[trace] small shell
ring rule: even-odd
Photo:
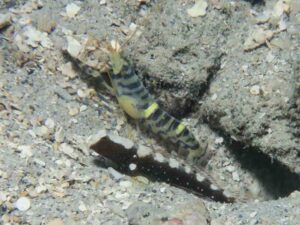
[[[206,1],[204,0],[195,0],[195,3],[193,7],[187,10],[188,15],[192,17],[194,17],[205,16],[206,14],[206,10],[208,5]]]

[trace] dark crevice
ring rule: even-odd
[[[265,0],[243,0],[247,2],[248,2],[252,5],[263,5],[264,6],[265,4]]]
[[[249,171],[259,182],[261,186],[273,199],[277,199],[281,197],[286,197],[292,192],[300,189],[300,175],[291,171],[287,166],[282,164],[280,161],[265,154],[258,148],[249,146],[239,141],[235,141],[226,133],[211,127],[215,132],[224,137],[226,146],[231,152],[235,158],[241,165],[242,169]]]
[[[175,99],[171,102],[165,104],[165,105],[172,104],[170,112],[171,115],[178,119],[180,119],[188,117],[199,110],[199,99],[202,99],[209,89],[211,83],[214,79],[220,69],[221,63],[224,53],[222,53],[214,58],[213,64],[206,68],[207,78],[205,82],[199,81],[200,82],[183,83],[171,80],[170,81],[151,76],[146,72],[142,73],[143,75],[141,78],[145,86],[150,92],[152,94],[156,96],[161,95],[161,93],[165,91],[169,93],[175,93],[179,90],[187,90],[188,94],[183,97],[174,97]],[[184,54],[187,49],[180,49],[184,52],[177,52],[174,54]],[[146,69],[141,68],[137,73],[140,71],[146,71]]]

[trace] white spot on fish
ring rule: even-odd
[[[179,168],[179,162],[173,158],[170,158],[169,161],[169,166],[172,168]]]
[[[216,186],[212,184],[211,183],[210,188],[215,191],[220,189]]]
[[[205,177],[201,175],[198,173],[197,172],[196,177],[197,181],[202,182],[205,180]]]
[[[162,163],[166,160],[165,159],[163,155],[159,153],[155,153],[154,160],[156,160],[158,162]]]
[[[191,167],[187,166],[184,167],[185,172],[189,174],[190,172],[191,174]]]
[[[132,172],[133,171],[137,168],[137,165],[133,163],[129,164],[129,168]]]

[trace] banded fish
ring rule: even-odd
[[[111,53],[112,72],[110,79],[116,97],[121,108],[132,118],[138,120],[150,130],[164,140],[176,144],[178,153],[189,161],[199,161],[205,155],[207,147],[207,143],[203,140],[201,144],[184,124],[160,108],[158,104],[153,97],[144,86],[139,78],[130,62],[123,57],[121,52],[115,51]]]
[[[183,159],[189,163],[198,162],[205,158],[207,151],[207,141],[198,141],[190,130],[181,122],[159,107],[158,103],[145,87],[136,73],[132,63],[124,57],[119,45],[112,41],[111,47],[107,47],[110,59],[109,66],[111,69],[108,75],[108,79],[100,78],[101,82],[103,82],[105,87],[115,96],[120,106],[127,115],[133,119],[138,120],[141,124],[145,126],[154,134],[158,136],[165,141],[174,143],[178,147],[174,149]],[[168,160],[159,160],[162,158],[153,156],[146,157],[141,157],[137,161],[134,156],[121,157],[121,151],[114,155],[113,152],[97,151],[100,154],[121,164],[131,163],[135,163],[140,171],[148,172],[151,171],[160,171],[157,176],[164,174],[170,177],[166,180],[172,181],[187,189],[192,190],[202,195],[208,195],[209,198],[224,202],[232,202],[233,198],[228,197],[222,189],[213,184],[212,179],[208,176],[203,176],[197,173],[197,169],[189,170],[187,166],[183,166]],[[70,56],[75,59],[78,66],[86,73],[88,73],[95,77],[101,76],[101,72],[99,68],[93,68],[83,60],[69,53]],[[83,47],[83,55],[86,55],[85,51]]]

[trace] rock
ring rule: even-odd
[[[128,188],[132,186],[132,182],[128,181],[124,180],[126,181],[120,181],[119,185],[124,188]]]
[[[49,34],[55,29],[56,25],[57,25],[55,20],[53,20],[49,14],[45,14],[47,15],[42,15],[39,19],[37,23],[37,26],[40,31],[45,32]]]
[[[11,15],[9,14],[0,14],[0,30],[10,25],[11,23]]]
[[[189,203],[184,202],[175,205],[163,206],[159,208],[151,204],[142,202],[136,202],[131,205],[126,211],[127,216],[130,224],[146,224],[169,225],[177,225],[181,224],[192,225],[196,224],[207,225],[208,215],[207,211],[204,204],[200,201],[194,201]],[[187,203],[190,207],[185,207]]]
[[[81,202],[78,207],[79,210],[83,212],[86,211],[87,211],[87,209],[86,205],[82,202]]]
[[[83,47],[80,43],[80,42],[75,39],[75,38],[71,36],[68,36],[66,37],[67,41],[67,45],[66,50],[72,57],[77,58],[82,50],[83,48]]]
[[[78,13],[80,9],[80,7],[74,3],[69,3],[66,7],[66,15],[70,18],[71,18],[75,17]]]
[[[36,128],[34,131],[37,136],[41,137],[46,139],[49,138],[50,132],[49,128],[46,126],[42,125],[42,126]]]
[[[78,159],[78,155],[75,151],[73,147],[65,143],[63,143],[59,146],[59,150],[67,155],[73,159]]]
[[[18,146],[17,150],[21,152],[21,157],[24,158],[28,158],[32,156],[33,155],[32,148],[31,146],[27,145],[22,145]]]
[[[67,62],[67,63],[61,65],[58,69],[60,72],[61,70],[61,73],[71,79],[75,79],[73,78],[77,77],[77,73],[73,68],[73,66],[71,62]]]
[[[27,197],[21,197],[15,202],[15,206],[18,210],[23,211],[27,211],[31,206],[31,202],[29,198]]]
[[[53,119],[49,118],[47,118],[45,122],[45,125],[51,130],[53,130],[55,127],[55,123]]]
[[[259,85],[255,85],[250,88],[250,93],[253,95],[259,95],[261,93],[261,89]]]
[[[205,16],[206,14],[206,10],[208,5],[206,1],[207,0],[195,0],[195,3],[193,7],[187,10],[188,15],[192,17],[194,17]]]
[[[65,224],[63,220],[59,218],[55,218],[57,219],[50,220],[46,225],[64,225]]]
[[[152,153],[152,149],[148,147],[143,145],[139,145],[137,152],[138,157],[141,158],[145,157],[151,154]]]
[[[111,167],[110,168],[109,166],[108,171],[112,176],[114,179],[115,180],[119,180],[123,178],[124,176],[124,175],[120,173]]]
[[[53,44],[48,35],[46,32],[42,32],[38,30],[34,27],[30,25],[26,26],[28,27],[25,27],[23,35],[24,37],[23,41],[28,45],[34,48],[36,48],[39,46],[46,47],[44,48],[49,48],[53,47]]]
[[[64,127],[57,127],[54,137],[55,137],[55,141],[58,143],[62,143],[64,141],[65,135],[63,128]]]

